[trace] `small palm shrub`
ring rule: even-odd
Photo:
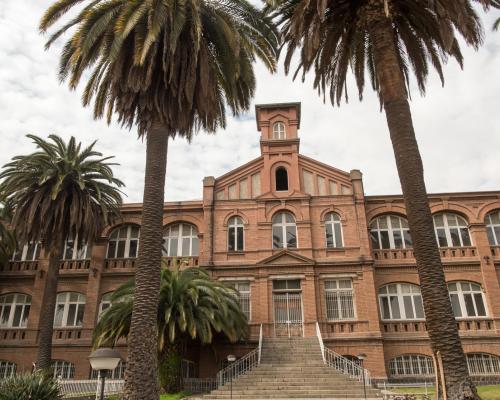
[[[50,377],[45,376],[39,372],[35,374],[29,374],[19,375],[0,381],[0,400],[57,400],[62,399],[57,382]]]

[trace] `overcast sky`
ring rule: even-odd
[[[1,137],[0,166],[16,155],[32,151],[34,147],[24,135],[31,133],[43,136],[55,133],[66,138],[73,135],[86,144],[98,138],[97,149],[108,155],[115,155],[120,166],[115,168],[116,175],[126,183],[126,203],[142,200],[145,146],[132,131],[92,119],[91,110],[81,107],[79,92],[70,92],[66,86],[59,84],[56,74],[59,47],[44,52],[44,38],[39,35],[36,28],[41,14],[52,1],[42,0],[0,0],[0,133]],[[445,68],[446,82],[443,89],[435,74],[430,78],[426,97],[422,98],[415,89],[411,104],[416,131],[424,163],[428,192],[500,190],[500,32],[491,32],[493,16],[485,17],[486,42],[478,52],[464,48],[465,66],[463,72],[453,61]],[[367,90],[363,103],[358,102],[355,88],[351,84],[349,104],[337,108],[323,103],[309,82],[294,81],[284,75],[281,63],[279,72],[272,77],[261,65],[257,65],[257,88],[254,103],[291,102],[300,101],[302,105],[301,140],[301,153],[346,171],[359,168],[364,174],[365,191],[368,195],[401,193],[384,113],[380,113],[377,98]],[[213,135],[199,134],[189,146],[184,140],[175,140],[169,147],[166,190],[166,200],[201,199],[203,176],[219,176],[259,155],[259,135],[256,129],[253,105],[246,115],[230,119],[226,130]]]

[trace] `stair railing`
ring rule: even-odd
[[[263,332],[262,331],[262,323],[260,326],[259,343],[258,347],[251,351],[241,358],[230,364],[226,367],[218,372],[216,376],[216,380],[218,388],[233,380],[251,370],[260,364],[261,353]]]
[[[364,380],[369,387],[371,384],[371,375],[369,371],[356,363],[344,357],[324,346],[321,333],[318,322],[316,322],[316,332],[319,342],[324,364],[335,369],[340,372],[348,376],[361,382]]]

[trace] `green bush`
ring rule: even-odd
[[[62,399],[57,383],[51,378],[39,373],[37,374],[31,374],[19,375],[0,381],[0,400],[57,400]]]

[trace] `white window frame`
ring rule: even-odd
[[[83,324],[83,320],[85,311],[86,299],[85,295],[77,292],[60,292],[57,296],[55,308],[54,323],[54,328],[77,327],[81,327]],[[56,325],[56,318],[57,310],[59,305],[63,306],[63,312],[61,321],[60,325]],[[68,319],[70,306],[75,305],[74,322],[68,321]],[[81,324],[77,324],[78,314],[81,308],[83,308]],[[70,300],[72,294],[78,295],[77,300]]]
[[[108,293],[104,293],[101,297],[101,300],[99,306],[99,310],[98,319],[100,318],[104,311],[106,311],[112,305],[111,298],[113,292],[106,292]]]
[[[75,365],[69,361],[61,360],[52,360],[53,377],[56,379],[60,379],[64,380],[73,379],[75,371]]]
[[[342,225],[340,217],[337,213],[331,212],[326,215],[325,220],[325,242],[327,248],[344,248],[344,242]],[[327,229],[327,225],[331,225],[332,234],[333,246],[329,246],[328,243]],[[335,230],[335,226],[339,226],[340,232],[340,238],[337,237]]]
[[[200,244],[198,235],[198,231],[197,227],[193,224],[184,222],[177,222],[179,223],[174,223],[167,226],[164,229],[162,252],[163,257],[195,257],[199,255],[199,246]],[[172,239],[177,239],[177,255],[171,255],[171,248]],[[184,242],[183,244],[185,238],[189,238],[189,250],[187,255],[182,255],[184,248],[183,249]],[[193,254],[193,245],[194,241],[198,241],[198,249],[197,254]],[[171,236],[172,227],[173,228],[177,226],[178,228],[178,232],[177,236]],[[185,231],[189,231],[186,235]],[[165,254],[165,247],[167,251]]]
[[[12,256],[12,261],[24,262],[27,261],[35,261],[39,259],[40,252],[41,248],[41,243],[39,242],[36,242],[32,243],[25,243],[22,248],[21,250],[17,250],[16,250]],[[35,246],[32,257],[28,259],[27,257],[29,248],[29,247],[33,245]],[[16,259],[16,257],[19,252],[20,251],[22,256],[18,259]]]
[[[279,121],[273,124],[273,139],[276,140],[282,140],[286,139],[286,130],[285,125],[283,122]]]
[[[91,258],[91,247],[86,243],[82,243],[80,248],[78,245],[78,239],[74,240],[70,238],[65,239],[64,247],[63,260],[87,260]],[[71,243],[72,251],[72,255],[68,258],[66,257],[67,251],[66,251],[69,246],[70,241]]]
[[[245,251],[245,239],[244,224],[243,219],[239,216],[234,216],[229,219],[228,224],[228,233],[227,237],[228,243],[228,251],[233,252]],[[231,230],[234,230],[234,238],[235,242],[232,250],[229,249],[230,241],[230,234]],[[242,233],[242,244],[238,239],[238,229],[241,229]]]
[[[426,355],[416,354],[403,354],[390,360],[389,365],[389,375],[392,377],[434,376],[434,366],[432,357]],[[403,373],[398,372],[402,368]]]
[[[0,328],[26,328],[29,316],[31,305],[31,296],[23,293],[10,293],[0,296]],[[14,327],[14,319],[17,307],[21,307],[20,325]],[[9,316],[6,323],[2,325],[2,318],[3,314],[6,307],[10,307]],[[8,303],[6,302],[9,296],[13,296],[12,302]],[[25,317],[23,320],[23,315]]]
[[[0,359],[0,380],[9,378],[15,376],[17,368],[17,365],[13,362],[6,360],[4,360]]]
[[[472,376],[481,376],[496,375],[500,375],[500,357],[498,356],[486,353],[467,353],[466,356],[467,363],[469,374]]]
[[[108,259],[116,259],[137,258],[139,252],[140,240],[140,227],[136,225],[130,224],[126,224],[128,225],[123,225],[113,230],[109,236],[108,241],[108,245],[106,254]],[[137,246],[136,255],[132,257],[130,255],[130,245],[132,241],[137,241]],[[123,257],[117,257],[118,251],[119,246],[117,245],[121,242],[125,242],[124,254]],[[115,241],[115,248],[114,255],[111,257],[109,253],[110,249],[110,243]],[[126,229],[127,233],[125,238],[120,238],[120,230]],[[132,228],[138,228],[137,237],[132,237]],[[116,239],[111,237],[116,233]]]
[[[461,316],[455,317],[458,320],[474,319],[478,319],[487,318],[489,314],[488,311],[485,295],[481,285],[477,283],[468,281],[455,281],[447,283],[448,291],[450,296],[450,300],[453,304],[452,298],[452,294],[456,294],[458,298],[461,314]],[[466,294],[471,295],[472,303],[474,308],[475,316],[469,316],[468,314],[465,297],[463,296]],[[480,294],[485,312],[485,315],[478,316],[478,308],[476,300],[476,294]],[[456,284],[457,290],[450,289],[450,285]],[[462,287],[464,285],[469,285],[470,290]],[[473,286],[476,286],[480,289],[473,289]]]
[[[488,236],[489,242],[491,246],[500,246],[500,210],[496,210],[487,214],[485,219],[486,227],[488,232]],[[494,223],[492,217],[495,213],[499,221],[499,223]],[[499,232],[498,235],[494,228],[498,229]],[[493,244],[492,242],[493,239]]]
[[[233,281],[228,281],[224,283],[229,286],[233,287],[238,293],[239,297],[240,307],[242,311],[247,318],[247,321],[250,322],[251,321],[252,313],[251,288],[251,282],[247,280],[235,280]],[[246,311],[242,304],[246,301],[248,302],[248,311]]]
[[[355,297],[352,278],[339,278],[337,279],[326,279],[324,282],[325,290],[325,307],[326,319],[329,321],[343,321],[356,320],[356,314]],[[329,306],[329,301],[336,303],[336,307],[339,317],[340,318],[330,317],[329,319],[329,310],[333,310],[335,307],[333,304]],[[349,307],[345,307],[345,299],[350,305],[353,310],[348,311]],[[345,284],[349,281],[349,285]]]
[[[400,283],[389,283],[380,287],[378,292],[380,315],[382,321],[421,321],[425,320],[425,312],[423,308],[423,304],[420,287],[418,285],[407,283]],[[406,312],[404,298],[406,297],[411,297],[412,310],[414,314],[413,318],[406,317]],[[391,297],[397,297],[400,318],[395,318],[393,315],[393,311],[391,301]],[[390,318],[384,318],[383,302],[383,298],[387,298],[388,300]],[[420,301],[422,306],[423,317],[417,317],[416,297],[420,297]],[[410,292],[403,292],[403,286],[410,288]],[[390,292],[390,287],[394,286],[396,286],[396,292]]]
[[[287,211],[280,211],[273,216],[272,221],[272,233],[271,237],[272,243],[272,249],[299,248],[298,233],[297,227],[296,220],[293,214]],[[275,227],[280,227],[282,235],[283,241],[283,247],[275,247],[274,244],[273,232]],[[291,247],[288,246],[287,233],[287,227],[295,227],[295,237],[296,245]],[[286,215],[290,215],[294,222],[286,222]],[[281,221],[275,222],[275,219],[280,216]]]
[[[464,247],[473,246],[472,237],[469,230],[468,223],[465,218],[455,213],[449,212],[441,212],[433,215],[433,221],[436,240],[439,247],[449,248],[453,247]],[[451,235],[451,229],[458,229],[460,245],[458,246],[454,246]],[[442,229],[444,230],[447,243],[447,246],[441,246],[439,242],[438,229]],[[464,240],[462,234],[462,230],[463,228],[467,229],[467,233],[469,238],[470,244],[468,245],[464,245]],[[437,226],[436,221],[436,217],[442,216],[443,222],[443,226]],[[450,225],[447,217],[454,217],[457,225]]]
[[[375,250],[392,249],[404,249],[413,247],[411,242],[411,246],[406,244],[405,238],[405,234],[410,232],[407,220],[399,215],[393,214],[386,214],[378,217],[373,220],[370,224],[370,234],[375,233],[377,234],[379,247],[377,248],[374,247]],[[385,249],[383,246],[382,236],[381,232],[388,232],[388,236],[390,247]],[[402,247],[396,247],[394,235],[395,232],[397,232],[401,235]],[[399,223],[399,227],[393,227],[392,218],[397,218]],[[380,228],[380,221],[384,219],[386,222],[388,228]],[[372,247],[374,242],[371,239]],[[411,234],[410,239],[411,241]]]

